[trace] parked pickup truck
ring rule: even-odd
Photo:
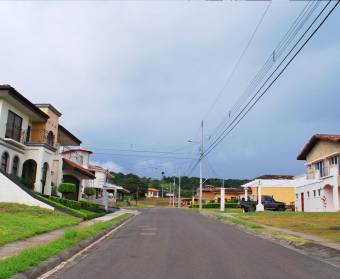
[[[273,197],[269,196],[262,196],[262,203],[264,207],[265,210],[284,211],[286,210],[286,206],[285,203],[277,201],[275,201]],[[240,208],[242,208],[245,212],[249,212],[257,210],[256,209],[257,201],[253,201],[247,200],[249,201],[242,200],[240,203]]]

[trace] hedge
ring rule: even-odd
[[[59,192],[65,194],[71,193],[75,193],[76,191],[76,185],[72,183],[60,183],[58,189]]]
[[[34,183],[30,180],[23,177],[18,176],[14,174],[10,174],[10,177],[14,180],[22,184],[27,188],[31,190],[34,190]]]
[[[68,207],[75,209],[81,209],[82,207],[81,202],[73,200],[69,200],[64,198],[54,196],[50,196],[49,199],[58,203],[60,203]]]
[[[95,210],[99,209],[99,204],[92,202],[81,200],[80,203],[82,208],[84,209],[91,210]]]

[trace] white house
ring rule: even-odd
[[[151,198],[159,198],[159,192],[161,192],[157,189],[153,188],[148,188],[146,195],[146,197]]]
[[[340,134],[315,134],[304,147],[296,159],[306,161],[306,174],[296,178],[294,182],[296,187],[295,196],[296,211],[317,212],[335,212],[340,210],[339,176]]]
[[[59,124],[61,113],[50,104],[33,104],[10,85],[0,85],[0,154],[1,158],[0,165],[0,179],[1,183],[0,192],[0,202],[14,202],[32,205],[41,205],[41,203],[33,200],[34,198],[27,189],[19,189],[21,186],[14,177],[21,177],[33,184],[34,191],[47,195],[53,193],[57,193],[57,187],[61,181],[72,182],[76,182],[76,179],[94,179],[94,174],[90,172],[77,162],[62,157],[61,151],[70,146],[79,146],[81,141]]]

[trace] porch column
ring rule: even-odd
[[[223,211],[224,213],[225,207],[225,188],[221,187],[220,192],[220,211]]]
[[[262,186],[258,185],[258,204],[256,206],[256,211],[264,211],[264,207],[262,203],[262,198],[261,187]]]
[[[334,209],[335,211],[339,211],[340,207],[339,209],[339,193],[337,184],[333,186],[333,199]]]
[[[104,187],[103,192],[103,202],[105,210],[106,211],[108,211],[108,193],[106,189]]]
[[[117,189],[115,186],[114,191],[114,203],[117,203]]]
[[[244,192],[245,197],[245,201],[248,201],[248,189],[249,188],[245,187]]]

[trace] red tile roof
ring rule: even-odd
[[[83,175],[84,175],[90,178],[90,179],[94,179],[96,178],[95,175],[88,170],[76,163],[72,161],[65,158],[63,158],[63,164],[64,164],[69,167],[73,170],[77,171]]]
[[[148,188],[148,192],[159,192],[159,190],[154,188]]]
[[[306,160],[306,158],[308,154],[319,140],[335,142],[340,142],[340,134],[314,134],[306,144],[300,153],[297,157],[297,160]]]

